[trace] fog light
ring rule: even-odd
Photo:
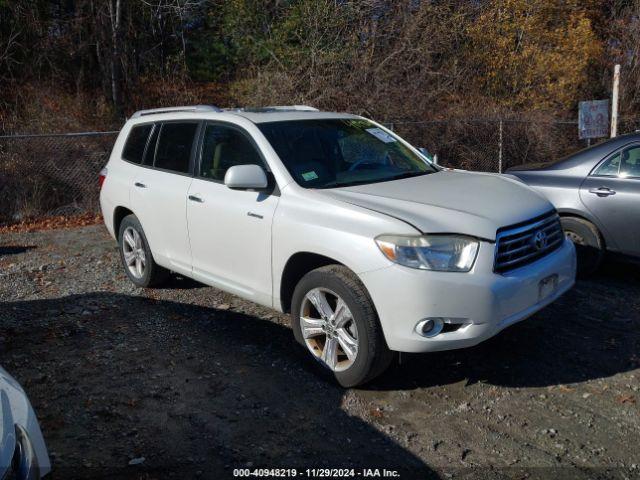
[[[443,318],[435,317],[431,318],[424,319],[417,323],[416,328],[415,327],[416,332],[422,336],[429,338],[433,337],[437,335],[442,331],[444,324]]]

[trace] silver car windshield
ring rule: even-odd
[[[297,183],[306,188],[336,188],[354,185],[388,181],[433,173],[439,171],[421,156],[415,153],[402,142],[392,135],[368,121],[359,119],[318,119],[260,123],[259,127]]]

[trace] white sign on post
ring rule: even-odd
[[[605,137],[609,136],[609,100],[596,100],[592,101],[585,101],[579,102],[579,139],[585,139]]]

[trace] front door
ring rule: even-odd
[[[259,303],[272,306],[271,251],[271,227],[279,196],[272,190],[264,192],[244,190],[232,190],[224,185],[224,176],[228,168],[235,165],[255,164],[268,168],[248,133],[230,124],[208,123],[204,130],[198,171],[189,189],[187,207],[187,215],[192,256],[194,278],[232,292]]]
[[[581,200],[590,211],[595,215],[606,230],[615,245],[607,245],[613,250],[632,255],[640,255],[640,145],[633,145],[624,148],[612,155],[599,165],[585,180],[581,186],[580,193]]]

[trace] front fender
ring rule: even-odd
[[[408,224],[395,218],[360,207],[316,196],[311,192],[292,192],[288,186],[284,191],[274,218],[272,229],[272,262],[274,307],[278,307],[283,271],[290,258],[297,253],[306,252],[324,256],[344,265],[357,274],[388,267],[392,264],[380,251],[375,242],[375,237],[383,233],[406,234],[415,234],[420,233]]]

